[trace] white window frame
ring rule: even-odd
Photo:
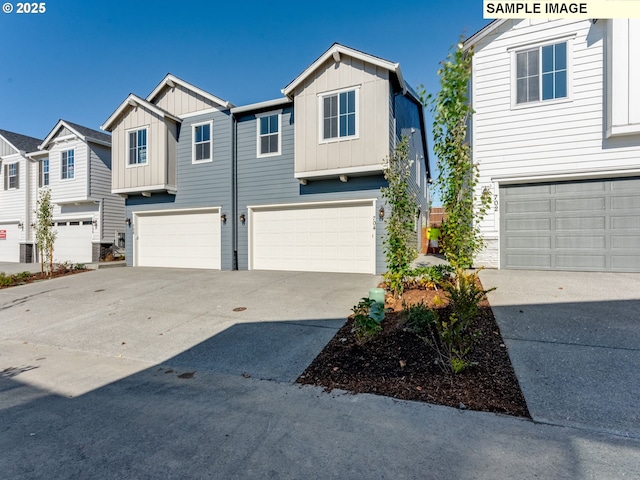
[[[146,126],[137,127],[125,130],[126,139],[125,144],[126,145],[125,156],[126,168],[134,168],[143,167],[149,165],[150,152],[149,143],[149,125],[144,125]],[[132,132],[136,132],[136,144],[137,142],[137,132],[141,131],[146,130],[146,156],[144,164],[138,161],[135,163],[130,163],[130,135]],[[137,161],[139,156],[137,152]]]
[[[326,92],[318,94],[318,133],[319,143],[322,144],[358,139],[360,131],[359,127],[360,113],[360,87],[359,85]],[[339,136],[340,125],[339,120],[338,123],[338,136],[325,139],[324,136],[324,98],[338,95],[338,119],[340,114],[339,98],[339,94],[351,91],[355,91],[355,135]]]
[[[268,112],[270,113],[263,113],[265,114],[256,115],[256,154],[257,158],[261,158],[277,156],[281,155],[282,149],[281,150],[282,128],[281,113]],[[275,152],[261,153],[261,140],[263,136],[270,136],[275,134],[272,132],[261,136],[260,129],[261,118],[274,117],[272,116],[277,116],[278,132],[277,130],[278,140],[277,151]]]
[[[75,178],[75,168],[76,164],[75,159],[75,150],[73,147],[72,149],[64,150],[60,152],[60,177],[61,181],[73,181]],[[69,177],[69,152],[72,152],[73,156],[73,175]],[[64,175],[64,170],[65,164],[67,172],[65,177]],[[64,158],[66,153],[66,159]]]
[[[551,105],[570,102],[573,100],[573,91],[572,86],[573,70],[572,66],[573,54],[573,41],[575,35],[559,37],[547,41],[515,46],[507,50],[511,56],[511,110],[523,109],[545,105]],[[542,47],[554,45],[560,43],[566,43],[566,87],[567,93],[566,97],[542,100]],[[539,100],[528,102],[517,103],[517,54],[527,52],[535,49],[539,49]]]
[[[50,173],[50,163],[49,158],[44,158],[39,163],[39,187],[45,187],[50,186],[50,182],[51,178]],[[47,175],[47,180],[45,183],[45,174]],[[47,167],[45,172],[45,161]]]
[[[213,161],[213,121],[211,120],[209,121],[192,124],[192,164],[209,163]],[[207,158],[196,160],[196,128],[206,125],[210,126],[209,127],[209,158]],[[205,142],[199,142],[198,145],[207,143]]]

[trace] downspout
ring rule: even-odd
[[[231,194],[232,198],[232,233],[233,259],[232,270],[238,270],[238,204],[237,164],[237,144],[236,140],[237,130],[237,120],[234,114],[230,112],[232,123],[231,141],[232,155],[232,190]]]

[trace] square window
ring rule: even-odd
[[[516,103],[520,104],[562,98],[567,98],[567,43],[563,42],[551,45],[547,45],[526,51],[516,53]]]
[[[356,104],[357,100],[356,90],[354,89],[322,97],[322,139],[325,140],[345,138],[356,136],[357,124]]]

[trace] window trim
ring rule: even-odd
[[[140,126],[128,129],[125,130],[125,156],[126,168],[133,168],[144,167],[149,165],[150,152],[149,143],[149,125]],[[130,153],[130,133],[135,132],[141,131],[146,129],[146,161],[143,163],[138,162],[136,163],[129,163]]]
[[[511,109],[516,110],[537,107],[541,105],[550,105],[573,102],[573,84],[572,80],[573,76],[573,41],[575,34],[570,36],[558,37],[541,42],[517,45],[507,50],[511,56]],[[566,87],[567,93],[566,97],[542,100],[542,73],[541,69],[542,61],[542,48],[548,46],[554,45],[561,43],[566,43]],[[517,54],[535,49],[539,49],[539,56],[540,68],[538,73],[539,79],[539,100],[529,102],[517,103]]]
[[[318,134],[319,144],[323,144],[360,139],[359,138],[360,128],[359,129],[360,111],[360,85],[356,85],[335,90],[324,92],[317,94],[318,100]],[[324,109],[323,102],[324,98],[341,94],[342,93],[352,91],[355,91],[355,134],[353,135],[342,137],[340,136],[324,139]],[[338,123],[338,131],[340,127]]]
[[[19,184],[19,162],[15,161],[15,162],[5,164],[4,172],[6,176],[4,184],[4,190],[19,190],[20,185]],[[10,175],[10,170],[15,166],[15,175]],[[15,180],[15,186],[11,187],[11,180],[13,177]]]
[[[60,180],[64,182],[71,181],[75,180],[75,170],[76,165],[75,158],[75,147],[70,149],[60,151]],[[68,166],[69,152],[73,152],[73,176],[69,177]],[[67,166],[67,176],[65,177],[63,176],[64,168],[63,170],[64,162],[63,157],[66,152],[67,156],[66,162]]]
[[[191,129],[192,137],[191,141],[192,159],[192,164],[211,163],[213,160],[213,119],[208,121],[200,122],[192,124]],[[196,128],[205,125],[209,125],[210,132],[209,135],[210,136],[209,141],[210,148],[209,153],[210,153],[209,158],[197,160],[196,157],[196,151],[195,132]],[[204,144],[206,142],[200,142],[200,144]]]
[[[256,115],[256,158],[262,158],[278,156],[282,154],[282,112],[267,112],[262,114]],[[261,153],[261,140],[262,136],[260,132],[260,123],[262,118],[269,117],[273,116],[277,116],[278,128],[278,145],[277,152]],[[273,135],[273,133],[270,133],[266,135]]]

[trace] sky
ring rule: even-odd
[[[482,0],[362,1],[289,2],[264,0],[171,2],[163,0],[150,1],[56,0],[45,1],[45,13],[17,14],[17,1],[9,0],[14,8],[12,13],[0,13],[0,128],[43,139],[61,118],[97,130],[131,92],[145,98],[168,72],[214,95],[239,106],[282,97],[281,89],[293,80],[335,42],[399,63],[405,80],[413,87],[423,84],[428,92],[435,93],[439,90],[438,66],[461,35],[468,37],[490,22],[482,17]],[[428,142],[432,166],[435,161],[432,151],[431,116],[427,110]]]

